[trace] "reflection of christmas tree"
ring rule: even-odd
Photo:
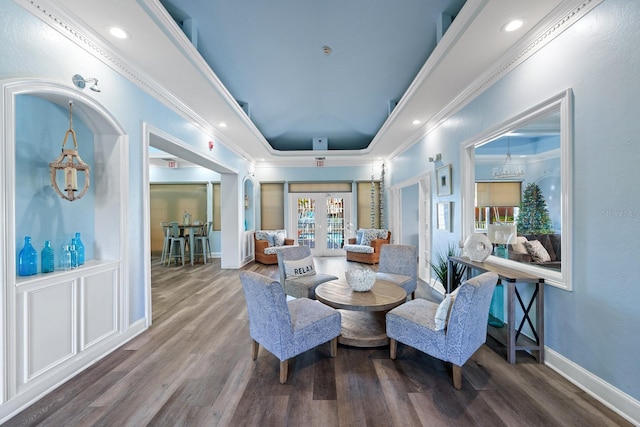
[[[552,233],[551,226],[551,221],[545,200],[538,185],[534,183],[530,183],[525,188],[517,220],[518,234],[548,234]]]

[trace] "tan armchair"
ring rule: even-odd
[[[265,234],[274,233],[278,231],[284,231],[282,230],[262,230],[254,233],[255,262],[256,261],[266,265],[271,265],[278,264],[276,248],[280,246],[271,245]],[[285,238],[282,246],[289,246],[295,243],[294,239]]]
[[[351,261],[369,264],[376,264],[379,262],[380,254],[380,249],[382,245],[390,243],[391,236],[391,232],[387,230],[375,230],[379,233],[378,236],[386,232],[386,237],[379,237],[371,239],[369,243],[361,244],[356,244],[358,238],[349,238],[348,244],[344,245],[347,261]],[[375,229],[364,229],[365,233],[369,230],[373,230]]]

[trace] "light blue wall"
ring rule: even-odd
[[[150,167],[149,172],[149,177],[150,183],[191,183],[220,182],[220,174],[216,172],[200,167],[167,168],[155,167]]]
[[[419,186],[416,182],[416,184],[406,187],[401,190],[402,208],[402,217],[401,221],[402,225],[402,237],[401,241],[403,245],[413,245],[417,247],[419,246],[419,239],[418,235],[419,227]]]
[[[640,126],[637,115],[640,96],[640,32],[636,29],[640,18],[640,8],[635,0],[606,0],[580,21],[497,82],[438,129],[406,152],[391,165],[392,182],[400,182],[433,168],[426,161],[427,156],[442,152],[444,163],[451,163],[453,168],[453,201],[460,201],[459,144],[571,87],[575,94],[573,216],[569,225],[573,230],[573,292],[547,286],[545,296],[545,339],[548,347],[636,399],[640,399],[640,370],[637,365],[640,343],[637,333],[640,322],[640,288],[634,266],[640,249],[636,236],[640,226],[640,194],[636,183],[640,181],[640,146],[637,142]],[[445,246],[447,241],[457,242],[460,237],[459,227],[450,235],[434,234],[434,252]],[[460,203],[454,203],[454,224],[460,224]]]
[[[16,238],[16,254],[20,251],[24,243],[24,236],[29,235],[32,239],[32,244],[38,253],[38,271],[40,271],[40,252],[44,246],[45,240],[50,240],[57,268],[59,263],[62,245],[69,245],[76,232],[80,232],[82,241],[85,247],[85,262],[94,258],[93,240],[95,216],[94,211],[94,187],[90,186],[86,193],[81,199],[71,202],[61,199],[51,185],[49,164],[60,155],[63,140],[69,127],[69,110],[39,97],[19,94],[16,98],[16,142],[15,177],[18,184],[15,198]],[[78,145],[78,152],[83,161],[90,165],[94,165],[93,134],[76,115],[73,121],[73,128],[76,134]],[[65,148],[70,149],[74,147],[73,136],[69,134]],[[78,173],[78,185],[84,185],[84,174]],[[57,182],[62,185],[62,172]]]
[[[127,244],[127,254],[131,262],[128,270],[129,296],[130,306],[129,318],[132,323],[144,316],[145,302],[144,298],[145,284],[143,257],[148,255],[144,253],[144,219],[149,214],[143,210],[143,175],[143,159],[148,155],[142,144],[142,129],[145,122],[187,144],[207,156],[239,171],[249,170],[247,162],[234,154],[220,142],[216,141],[213,150],[209,151],[208,143],[212,138],[139,88],[102,61],[78,46],[68,38],[41,21],[10,0],[0,0],[0,54],[3,59],[0,63],[0,80],[20,78],[29,79],[40,79],[74,88],[70,78],[78,72],[86,77],[98,77],[102,93],[85,92],[110,112],[129,137],[129,190],[128,209],[126,215],[128,239]],[[62,116],[60,126],[65,127],[69,122]],[[33,209],[47,209],[44,204],[32,206]],[[14,250],[15,243],[11,242],[7,250]],[[61,141],[55,140],[54,145],[57,150]]]

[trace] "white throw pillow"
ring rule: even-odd
[[[445,329],[448,320],[449,310],[451,303],[451,295],[447,294],[439,305],[436,312],[435,317],[435,330],[438,331]]]
[[[287,277],[296,277],[314,275],[316,274],[314,262],[312,255],[307,257],[299,260],[284,261],[285,273]]]
[[[512,251],[515,253],[520,253],[524,254],[528,253],[525,244],[528,240],[525,236],[517,236],[515,242],[512,246]]]
[[[537,240],[533,240],[525,243],[525,248],[526,246],[528,252],[531,256],[534,262],[539,262],[537,263],[546,262],[550,262],[551,260],[550,255],[541,243]]]

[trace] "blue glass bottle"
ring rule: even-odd
[[[33,275],[37,274],[37,252],[33,247],[31,243],[31,236],[25,236],[25,242],[23,247],[19,254],[18,261],[18,272],[19,276],[26,276]]]
[[[85,249],[80,237],[80,233],[76,231],[75,236],[78,265],[83,265],[85,261]]]
[[[41,273],[47,273],[54,272],[55,267],[54,258],[54,252],[52,248],[51,249],[51,244],[49,240],[45,241],[43,250],[41,252]]]
[[[495,327],[500,328],[504,326],[503,318],[504,316],[504,289],[502,283],[498,283],[494,290],[493,295],[490,306],[488,325]]]

